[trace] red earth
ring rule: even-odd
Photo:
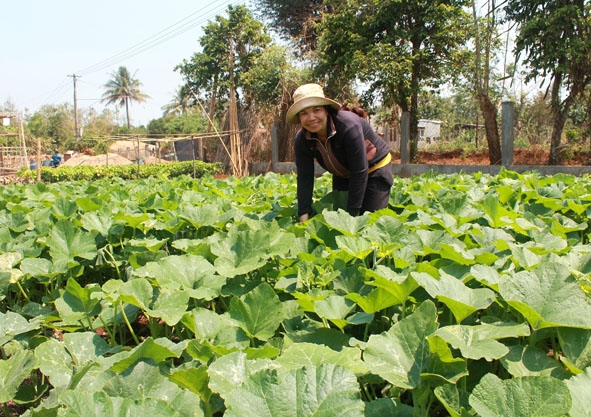
[[[490,160],[486,151],[469,154],[459,149],[439,152],[421,151],[418,152],[418,164],[449,165],[490,165]],[[520,148],[514,150],[513,165],[547,165],[549,156],[549,150],[534,148],[526,149]],[[582,166],[586,166],[591,165],[591,151],[580,152],[575,152],[568,158],[563,161],[563,165]],[[394,163],[400,163],[400,155],[396,154],[393,159]]]

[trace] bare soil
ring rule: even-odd
[[[483,151],[478,153],[467,153],[460,149],[441,152],[418,151],[418,164],[446,165],[491,165],[487,151]],[[537,148],[523,149],[525,148],[514,149],[513,165],[547,165],[549,157],[549,150]],[[563,165],[578,166],[587,166],[591,165],[591,151],[577,151],[568,156],[564,155]],[[394,163],[400,163],[400,154],[394,155]]]

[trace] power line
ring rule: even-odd
[[[204,9],[199,10],[193,13],[168,27],[140,42],[100,62],[75,72],[81,75],[87,75],[91,73],[105,69],[116,63],[128,58],[135,56],[171,39],[184,33],[197,26],[202,25],[209,19],[215,16],[220,10],[233,3],[238,3],[231,0],[226,0],[222,2],[212,2]]]

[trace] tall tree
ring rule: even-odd
[[[360,81],[368,86],[372,99],[380,98],[384,106],[398,106],[410,115],[411,160],[416,161],[418,146],[418,99],[421,89],[426,87],[437,88],[448,79],[450,74],[459,70],[458,61],[469,36],[470,16],[463,7],[469,5],[468,0],[439,0],[427,1],[405,0],[353,0],[345,2],[327,0],[334,8],[334,13],[325,15],[318,51],[320,62],[316,67],[319,73],[328,76],[330,81],[340,83],[332,86],[331,91],[340,91],[347,82]]]
[[[131,128],[129,108],[130,102],[144,102],[151,97],[141,91],[142,83],[131,75],[126,67],[120,66],[117,71],[112,72],[112,78],[104,85],[105,91],[102,96],[102,101],[108,104],[117,104],[121,107],[125,107],[127,123],[127,128]]]
[[[161,108],[163,111],[163,117],[172,116],[178,116],[182,115],[189,114],[194,104],[192,96],[187,86],[183,85],[177,89],[175,94],[172,100]]]
[[[473,26],[475,31],[474,38],[474,65],[470,66],[467,75],[471,81],[472,86],[483,116],[489,152],[489,160],[491,165],[500,165],[502,158],[498,125],[497,121],[498,107],[493,99],[494,94],[491,82],[494,78],[494,72],[492,68],[494,54],[499,45],[499,39],[497,35],[498,15],[498,8],[495,0],[485,0],[486,12],[484,17],[479,16],[477,0],[472,0]]]
[[[239,105],[248,105],[252,103],[253,94],[247,94],[244,90],[243,75],[252,68],[256,59],[272,42],[262,22],[256,20],[250,11],[244,6],[231,6],[227,8],[228,17],[216,16],[215,21],[210,22],[203,28],[204,34],[200,39],[203,52],[196,53],[189,59],[176,66],[175,70],[179,71],[185,80],[185,84],[191,93],[210,106],[209,112],[211,120],[216,115],[227,115],[226,108],[229,101],[231,71],[234,77],[234,84],[239,100]]]
[[[316,49],[319,36],[318,26],[322,19],[323,13],[329,12],[330,9],[324,0],[255,0],[260,14],[270,22],[270,27],[281,36],[284,40],[288,40],[303,57]]]
[[[548,164],[556,165],[561,163],[560,149],[562,133],[571,107],[576,100],[584,94],[585,87],[591,84],[591,3],[587,0],[508,0],[505,10],[508,17],[518,24],[515,52],[518,58],[522,53],[527,55],[525,59],[530,70],[525,81],[542,80],[542,86],[548,80],[548,85],[546,91],[550,91],[550,105],[553,115],[553,124],[550,153]]]

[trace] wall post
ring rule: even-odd
[[[410,112],[403,112],[401,116],[401,137],[400,146],[401,164],[410,164]]]
[[[502,128],[501,161],[503,166],[512,166],[514,161],[514,119],[515,103],[511,101],[504,101],[502,104]]]

